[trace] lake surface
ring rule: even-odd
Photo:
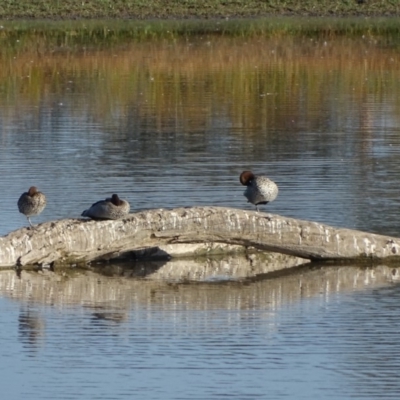
[[[129,43],[109,49],[72,49],[66,48],[4,53],[0,62],[0,171],[4,188],[0,232],[4,234],[27,223],[16,207],[18,196],[34,184],[48,196],[48,205],[37,221],[78,216],[88,205],[115,192],[130,201],[133,210],[161,207],[212,205],[247,207],[238,178],[241,171],[247,169],[270,176],[280,187],[279,199],[266,208],[272,213],[399,236],[397,183],[400,171],[398,156],[400,149],[399,120],[400,56],[396,48],[373,38],[319,40],[311,39],[234,39],[215,37],[204,37],[199,39]]]
[[[356,399],[397,398],[400,390],[399,369],[400,365],[399,322],[398,314],[400,295],[399,274],[391,268],[360,269],[348,267],[304,268],[288,276],[278,278],[192,284],[176,284],[155,278],[139,279],[116,273],[105,276],[95,272],[74,271],[68,279],[49,273],[23,272],[20,280],[12,271],[0,272],[1,367],[2,393],[8,399],[60,399],[85,398],[108,399],[133,398],[166,399],[220,399],[289,398],[298,399],[321,398]]]
[[[262,208],[272,213],[400,237],[398,181],[400,177],[400,62],[399,43],[381,37],[315,37],[229,38],[218,36],[118,43],[106,47],[96,44],[81,48],[64,43],[54,48],[39,42],[29,49],[16,40],[8,50],[0,50],[0,169],[2,188],[0,235],[27,224],[15,205],[20,194],[34,184],[47,194],[48,205],[35,222],[78,216],[90,203],[116,193],[130,201],[132,210],[199,205],[212,205],[248,208],[238,177],[245,168],[270,176],[280,187],[278,200]],[[23,272],[20,280],[12,270],[0,273],[0,344],[2,392],[7,399],[57,399],[80,398],[105,399],[217,399],[221,398],[360,399],[399,398],[399,290],[397,266],[370,269],[353,267],[307,268],[281,278],[207,275],[205,279],[168,279],[169,274],[119,274],[102,271]],[[160,271],[176,271],[176,264],[167,264]]]

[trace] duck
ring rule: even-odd
[[[277,184],[265,176],[255,175],[250,171],[243,171],[240,176],[240,183],[246,187],[244,194],[248,201],[256,206],[257,213],[259,210],[258,206],[262,204],[266,204],[275,200],[278,194],[279,190]]]
[[[31,222],[30,217],[38,215],[43,211],[46,205],[46,197],[43,192],[38,191],[37,187],[31,186],[28,191],[23,193],[20,197],[18,201],[18,206],[19,212],[26,216],[31,228],[35,229]]]
[[[119,198],[118,194],[112,194],[111,198],[107,198],[104,200],[99,201],[91,205],[91,207],[86,210],[84,210],[81,216],[86,217],[97,220],[108,219],[114,220],[125,216],[129,214],[130,208],[128,201]]]

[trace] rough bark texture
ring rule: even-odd
[[[48,222],[37,226],[35,230],[23,228],[0,238],[0,267],[60,261],[73,263],[118,257],[122,254],[129,256],[168,255],[194,255],[199,247],[188,246],[187,243],[202,243],[203,254],[219,248],[221,244],[249,246],[264,250],[282,253],[308,259],[331,259],[384,258],[398,256],[400,252],[400,239],[353,230],[336,228],[318,223],[288,218],[282,216],[237,209],[214,207],[194,207],[168,210],[158,209],[131,214],[127,218],[118,220],[96,221],[77,219],[70,219]]]

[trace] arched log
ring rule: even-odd
[[[296,256],[312,260],[319,259],[348,259],[371,258],[379,259],[398,256],[400,252],[400,239],[353,230],[337,228],[318,223],[252,211],[218,207],[191,207],[193,208],[157,209],[139,212],[119,220],[94,221],[79,219],[67,219],[48,222],[38,225],[34,231],[25,227],[0,238],[0,267],[41,263],[62,262],[69,263],[88,262],[98,259],[112,259],[122,254],[149,255],[156,248],[155,255],[168,254],[194,255],[199,249],[191,244],[201,244],[204,252],[212,251],[224,244],[231,246],[244,246]]]

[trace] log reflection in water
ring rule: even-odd
[[[346,266],[317,267],[312,264],[307,264],[286,272],[285,276],[268,274],[273,268],[268,270],[268,263],[258,263],[243,257],[199,261],[187,260],[170,261],[161,266],[152,263],[146,270],[144,262],[131,267],[114,265],[87,270],[62,269],[54,271],[23,271],[19,279],[13,270],[0,270],[0,294],[15,300],[43,303],[60,307],[77,304],[94,309],[94,318],[121,321],[125,320],[124,313],[134,307],[146,308],[171,309],[176,308],[183,304],[190,309],[201,310],[217,308],[234,309],[269,308],[275,309],[286,303],[296,302],[303,298],[364,289],[365,288],[385,285],[398,279],[400,269],[383,265],[374,267]],[[109,315],[110,309],[114,315]]]

